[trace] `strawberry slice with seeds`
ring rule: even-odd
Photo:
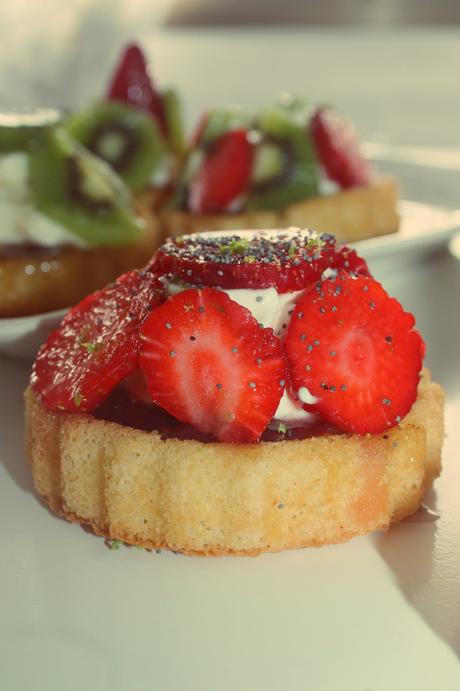
[[[141,328],[142,346],[140,362],[153,401],[178,419],[224,442],[257,442],[277,408],[285,386],[285,367],[281,343],[270,328],[261,328],[248,310],[230,299],[224,292],[214,289],[188,289],[171,297],[151,314]]]
[[[188,207],[191,212],[199,214],[216,213],[228,211],[232,204],[237,203],[240,198],[248,189],[251,173],[253,157],[253,147],[248,140],[247,131],[243,129],[228,131],[211,144],[204,162],[201,168],[190,182],[188,198]]]
[[[371,165],[364,159],[360,151],[359,143],[352,125],[331,108],[319,108],[313,116],[310,124],[313,141],[319,159],[328,176],[343,188],[369,184],[372,177]]]
[[[67,313],[60,325],[49,337],[38,353],[33,368],[31,384],[46,408],[53,411],[84,412],[91,411],[106,398],[118,383],[137,368],[140,346],[139,327],[152,309],[165,299],[163,287],[156,277],[147,272],[133,271],[123,275],[114,283],[87,297]]]
[[[333,235],[319,234],[311,230],[289,229],[281,231],[247,231],[197,234],[169,239],[155,254],[149,267],[155,274],[194,285],[216,286],[226,289],[242,288],[259,289],[274,287],[281,293],[297,291],[318,280],[326,269],[340,269],[369,276],[367,264],[355,251],[347,246],[337,247]]]
[[[167,135],[167,122],[161,97],[154,87],[152,79],[149,73],[146,59],[138,44],[131,44],[126,47],[113,74],[107,95],[108,100],[120,101],[149,114],[155,118],[159,125],[163,134]]]
[[[409,411],[416,398],[424,350],[423,340],[414,327],[415,321],[413,315],[406,313],[396,299],[389,297],[381,285],[371,278],[362,276],[354,277],[341,271],[337,277],[319,282],[308,289],[296,305],[286,337],[285,347],[293,390],[300,400],[310,398],[307,409],[316,411],[326,421],[344,431],[362,434],[382,432],[400,421]]]

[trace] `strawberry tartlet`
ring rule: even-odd
[[[416,510],[439,471],[443,434],[443,392],[423,366],[425,346],[411,315],[372,277],[366,262],[347,246],[337,245],[334,236],[294,228],[281,231],[245,231],[184,236],[166,241],[143,271],[132,271],[71,309],[37,354],[26,398],[26,433],[35,486],[55,513],[90,527],[98,534],[148,548],[164,548],[189,554],[250,555],[289,548],[335,543],[377,529],[385,529]]]

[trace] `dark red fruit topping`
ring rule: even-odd
[[[49,337],[38,353],[33,369],[31,381],[32,386],[47,409],[54,411],[89,412],[98,405],[110,394],[111,390],[137,367],[140,347],[139,327],[152,309],[164,301],[164,292],[161,284],[155,276],[147,272],[133,271],[121,276],[116,282],[89,296],[68,312],[58,328]]]
[[[163,134],[167,135],[167,126],[165,113],[161,97],[154,87],[148,68],[146,58],[137,44],[130,44],[124,51],[113,75],[107,94],[109,100],[121,101],[153,116],[158,123]]]
[[[274,287],[281,293],[299,290],[318,280],[326,269],[341,269],[369,276],[369,271],[366,262],[358,256],[354,250],[346,246],[337,247],[333,235],[319,235],[315,231],[290,229],[285,231],[250,231],[237,234],[230,232],[186,236],[169,240],[155,254],[150,265],[151,270],[159,276],[164,275],[173,280],[201,286],[218,286],[226,289],[239,288],[260,289]]]
[[[318,412],[322,419],[344,431],[361,434],[382,432],[398,423],[409,411],[416,398],[425,344],[414,327],[414,316],[405,312],[397,300],[389,297],[381,285],[371,278],[363,276],[354,277],[341,271],[335,278],[328,279],[311,286],[296,305],[286,337],[285,346],[293,389],[302,400],[301,387],[305,387],[317,400],[309,409]]]
[[[328,176],[343,188],[369,184],[372,176],[371,168],[360,152],[359,143],[354,130],[349,122],[343,118],[332,108],[319,108],[311,119],[311,134],[318,157]]]
[[[232,204],[237,203],[239,199],[248,189],[251,174],[253,157],[253,146],[249,143],[246,130],[241,129],[227,132],[211,144],[203,164],[195,176],[190,182],[188,200],[188,209],[193,213],[199,214],[218,213],[232,210]]]
[[[215,438],[210,434],[206,434],[174,417],[160,407],[152,404],[149,395],[148,402],[131,397],[131,391],[127,392],[124,385],[116,388],[104,402],[91,413],[94,417],[143,431],[159,433],[162,439],[194,440],[204,443],[215,443]],[[305,439],[319,436],[343,434],[336,428],[323,422],[319,419],[306,425],[287,428],[281,423],[273,427],[269,426],[264,430],[260,441],[273,442],[296,439]]]
[[[206,288],[186,290],[172,297],[152,312],[141,328],[142,346],[140,361],[152,400],[176,418],[221,441],[246,443],[258,441],[277,408],[285,386],[285,367],[281,342],[274,335],[272,329],[261,328],[249,311],[232,300],[222,291]]]

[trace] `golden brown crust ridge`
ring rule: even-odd
[[[261,552],[334,543],[377,529],[386,529],[392,522],[412,513],[419,505],[427,488],[440,471],[440,457],[443,434],[443,392],[425,371],[413,409],[400,425],[381,435],[316,437],[308,440],[239,445],[168,439],[163,442],[157,433],[147,433],[95,419],[87,415],[53,414],[46,411],[29,388],[26,393],[26,438],[36,489],[46,500],[53,511],[72,521],[91,525],[95,533],[150,548],[166,548],[190,554],[257,554]]]
[[[333,233],[339,241],[350,242],[398,231],[399,219],[397,212],[398,190],[396,182],[392,178],[386,177],[366,186],[353,188],[334,195],[312,198],[289,206],[279,211],[261,210],[238,214],[194,215],[174,210],[166,210],[159,213],[164,236],[175,236],[212,230],[226,230],[248,228],[257,229],[281,228],[290,226],[309,227],[323,233]]]

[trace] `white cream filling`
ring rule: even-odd
[[[324,169],[320,166],[319,181],[319,190],[320,196],[330,196],[341,192],[341,188],[335,181],[328,177]]]
[[[265,327],[271,327],[275,334],[282,338],[285,334],[288,325],[290,321],[292,312],[299,297],[303,294],[303,290],[279,294],[274,287],[263,289],[222,289],[231,299],[249,310],[256,320]],[[285,390],[282,396],[273,419],[277,422],[281,422],[289,426],[312,421],[316,416],[303,409],[300,402],[295,399]],[[163,279],[169,294],[173,295],[185,290],[188,286],[167,281]],[[306,387],[302,387],[299,391],[299,397],[304,403],[312,403],[317,400],[311,395]],[[304,398],[300,396],[302,390]]]
[[[29,174],[29,159],[27,154],[22,152],[16,152],[0,156],[0,214],[1,218],[0,229],[0,244],[19,244],[30,242],[45,246],[65,244],[85,247],[86,243],[62,225],[36,210],[33,205],[31,197],[28,178]]]

